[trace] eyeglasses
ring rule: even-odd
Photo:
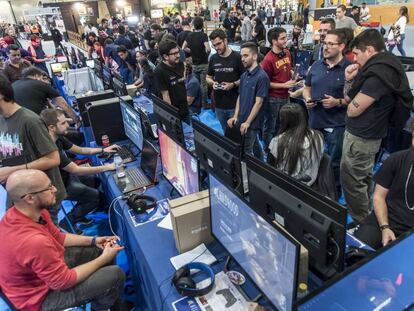
[[[341,43],[333,42],[323,42],[322,44],[325,46],[332,47],[338,45],[342,44]]]
[[[45,189],[33,192],[27,193],[21,196],[20,199],[22,199],[26,196],[29,195],[33,195],[48,191],[52,191],[54,188],[54,187],[51,182],[46,189],[45,187]]]

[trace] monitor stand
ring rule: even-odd
[[[257,295],[255,298],[251,299],[245,292],[241,287],[242,286],[233,283],[233,285],[237,288],[240,293],[246,300],[246,301],[257,302],[264,296],[261,294]],[[223,270],[226,274],[229,270],[229,268],[228,268],[232,260],[233,260],[231,256],[227,256]],[[246,275],[245,278],[247,279]]]

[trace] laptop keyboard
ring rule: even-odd
[[[123,162],[123,163],[127,163],[135,161],[136,159],[131,150],[126,146],[121,146],[121,149],[117,151],[118,154],[121,158]]]
[[[134,187],[139,188],[146,186],[150,184],[147,177],[140,169],[136,168],[133,168],[126,170],[126,175],[130,183],[134,184]]]

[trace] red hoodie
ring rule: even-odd
[[[49,212],[45,210],[41,211],[41,216],[45,223],[43,224],[35,222],[30,218],[19,211],[15,207],[11,207],[0,222],[0,235],[2,239],[2,245],[0,255],[0,288],[17,309],[22,310],[39,310],[49,290],[66,289],[72,287],[76,284],[77,275],[75,270],[68,268],[64,261],[64,242],[66,235],[60,231],[52,222]]]

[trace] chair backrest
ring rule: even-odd
[[[14,311],[18,311],[18,309],[14,307],[14,306],[9,300],[0,288],[0,309],[6,311],[10,311],[8,310]]]

